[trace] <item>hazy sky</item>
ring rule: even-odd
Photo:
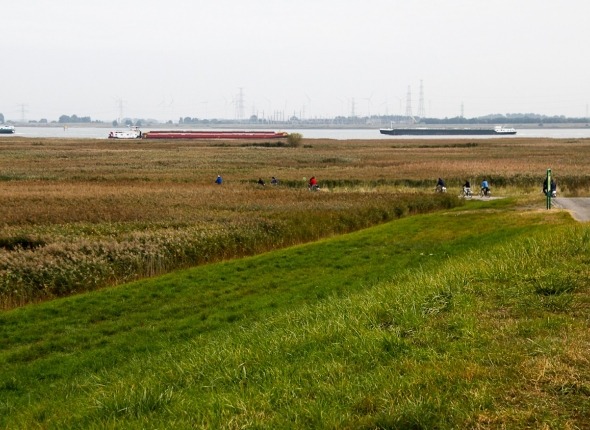
[[[118,118],[122,107],[123,117],[171,119],[188,116],[202,118],[237,118],[241,99],[244,117],[300,116],[305,118],[376,114],[406,114],[407,87],[411,87],[412,114],[417,114],[422,80],[426,117],[452,117],[462,114],[471,117],[494,113],[534,113],[586,117],[590,100],[590,56],[587,51],[590,40],[590,2],[586,0],[273,0],[2,0],[0,88],[0,111],[7,120],[57,120],[61,114],[84,116],[106,121]]]

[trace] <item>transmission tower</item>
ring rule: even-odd
[[[238,97],[236,103],[236,118],[240,121],[244,119],[244,98],[243,89],[241,86],[239,89]]]
[[[409,120],[410,119],[413,117],[412,111],[411,92],[411,86],[408,86],[406,101],[406,118],[407,116]]]
[[[465,103],[461,102],[461,108],[460,106],[461,110],[460,117],[463,118],[464,118],[464,104]]]
[[[121,124],[123,119],[124,105],[124,101],[122,98],[118,98],[117,100],[116,98],[117,109],[118,107],[118,113],[117,124]]]
[[[417,115],[420,119],[425,117],[424,96],[423,86],[423,82],[421,79],[420,81],[420,91],[419,100],[418,111]]]
[[[27,105],[23,103],[23,104],[18,105],[20,106],[21,118],[20,120],[23,124],[26,120],[26,112],[28,112],[27,108],[26,110]]]

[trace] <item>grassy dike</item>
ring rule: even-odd
[[[0,428],[17,428],[393,428],[583,428],[590,421],[590,349],[588,281],[590,230],[574,223],[564,211],[523,211],[513,199],[487,202],[470,202],[464,207],[428,215],[413,216],[346,235],[247,258],[203,266],[129,284],[0,313]]]

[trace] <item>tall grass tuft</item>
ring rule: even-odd
[[[288,137],[287,135],[287,140],[288,144],[292,147],[300,147],[302,144],[303,137],[301,133],[289,133]]]

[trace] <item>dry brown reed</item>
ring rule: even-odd
[[[532,139],[528,138],[415,140],[409,139],[339,141],[324,139],[304,140],[301,148],[243,146],[238,142],[164,141],[116,142],[104,140],[78,140],[2,138],[0,142],[0,176],[5,180],[93,181],[166,182],[211,184],[218,173],[223,174],[227,182],[252,181],[260,177],[276,176],[284,180],[301,181],[303,177],[314,175],[321,179],[398,179],[431,180],[438,176],[461,179],[466,176],[476,178],[486,174],[507,178],[520,175],[542,177],[549,166],[561,176],[574,176],[582,174],[590,161],[590,139]]]
[[[430,191],[438,175],[457,187],[466,179],[475,181],[485,175],[496,186],[513,185],[538,190],[546,168],[551,167],[565,188],[576,195],[589,188],[584,167],[590,164],[589,140],[512,139],[458,140],[374,140],[368,141],[304,140],[300,147],[274,147],[266,141],[261,143],[181,141],[133,141],[41,139],[0,138],[0,307],[6,308],[161,273],[176,268],[243,255],[371,225],[400,216],[456,204],[451,198],[435,200],[431,194],[407,197],[407,191]],[[306,188],[306,178],[316,176],[327,193],[309,193]],[[256,185],[259,176],[269,181],[272,175],[282,181],[278,187]],[[213,184],[218,173],[224,177],[224,185]]]

